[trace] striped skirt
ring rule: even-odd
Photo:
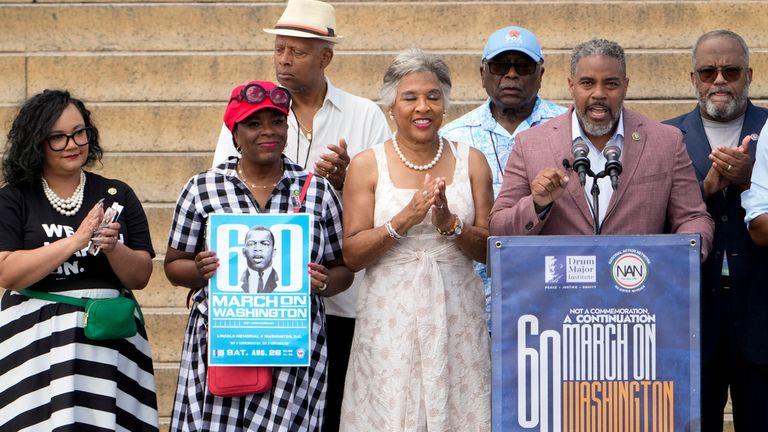
[[[86,338],[82,327],[83,309],[74,306],[30,298],[8,291],[0,299],[0,431],[158,431],[157,405],[151,353],[145,329],[138,321],[139,333],[131,338],[106,341],[94,341]],[[115,290],[82,290],[89,298],[114,296]]]

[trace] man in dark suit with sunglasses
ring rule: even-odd
[[[738,34],[725,30],[716,30],[701,35],[693,47],[691,80],[700,103],[689,113],[665,122],[681,129],[707,208],[715,223],[713,249],[703,264],[701,276],[702,388],[702,431],[721,431],[729,387],[732,400],[735,431],[763,430],[768,423],[768,398],[765,393],[768,386],[768,290],[762,270],[768,267],[768,252],[752,243],[744,220],[745,213],[740,198],[741,192],[749,188],[756,147],[756,137],[768,117],[768,110],[753,105],[747,96],[752,77],[747,44]]]

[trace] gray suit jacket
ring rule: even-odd
[[[602,234],[622,234],[700,233],[702,238],[702,252],[705,257],[711,248],[714,225],[704,205],[696,178],[679,130],[659,123],[635,112],[624,109],[624,146],[622,158],[623,171],[620,177],[618,190],[614,192],[607,208],[602,229]],[[593,219],[586,196],[574,173],[570,172],[566,192],[555,202],[544,219],[540,220],[535,210],[530,187],[530,183],[542,168],[561,167],[563,159],[572,160],[571,149],[571,108],[567,113],[519,134],[505,169],[502,188],[490,214],[490,231],[492,235],[566,235],[575,234],[588,235],[593,233]]]

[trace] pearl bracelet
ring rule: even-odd
[[[392,225],[392,220],[390,219],[385,223],[385,227],[390,237],[396,240],[401,240],[407,236],[407,234],[405,235],[401,235],[396,231]]]

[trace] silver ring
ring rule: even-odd
[[[321,292],[326,290],[327,288],[327,282],[324,282],[322,286],[318,288],[319,292],[320,290]]]
[[[333,168],[331,172],[333,174],[335,174],[338,170],[338,166],[334,165],[333,164]]]
[[[427,191],[422,191],[422,195],[423,197],[427,197],[428,193]]]
[[[443,209],[444,207],[444,205],[442,204],[438,205],[435,207],[438,209]]]
[[[730,171],[732,167],[732,166],[730,163],[727,168],[727,171]]]

